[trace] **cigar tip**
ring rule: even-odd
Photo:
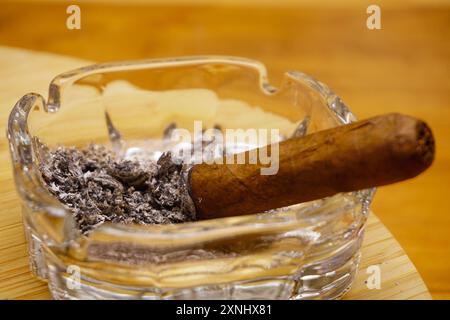
[[[415,168],[415,174],[418,174],[427,169],[433,162],[435,155],[435,140],[431,128],[423,121],[413,117],[397,113],[393,113],[386,115],[386,119],[393,124],[394,132],[393,136],[396,142],[393,146],[396,152],[402,159],[402,161],[410,161],[411,166]],[[405,162],[405,168],[407,163]]]
[[[434,159],[435,151],[435,140],[430,127],[426,123],[422,121],[418,121],[416,126],[417,138],[416,154],[422,162],[425,168],[429,167],[432,163]]]

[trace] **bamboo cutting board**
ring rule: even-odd
[[[362,259],[358,275],[350,292],[345,295],[344,299],[430,299],[431,297],[419,274],[403,250],[390,233],[372,213],[368,223],[362,251]],[[0,139],[0,299],[46,299],[50,298],[46,284],[34,278],[28,268],[28,259],[22,226],[19,201],[15,191],[9,158],[7,141],[3,135]],[[59,73],[91,63],[92,62],[62,56],[4,47],[0,47],[0,95],[0,129],[4,132],[9,111],[18,99],[24,94],[30,92],[37,92],[46,96],[48,84],[53,77]],[[366,283],[370,275],[370,266],[380,267],[381,283],[380,289],[369,289]]]

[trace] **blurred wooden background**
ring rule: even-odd
[[[312,75],[332,87],[360,118],[393,111],[406,113],[425,119],[433,128],[437,141],[437,159],[429,171],[416,179],[380,189],[375,198],[373,209],[405,249],[424,279],[434,298],[450,298],[450,211],[447,198],[449,192],[450,168],[450,1],[439,0],[429,1],[375,1],[381,8],[382,30],[367,30],[366,25],[366,9],[371,1],[308,1],[304,0],[262,1],[195,1],[195,5],[186,0],[152,1],[141,0],[129,1],[32,1],[3,1],[0,5],[0,45],[17,47],[63,54],[86,59],[100,61],[205,54],[238,55],[260,60],[266,64],[275,84],[284,70],[300,70]],[[66,6],[76,3],[81,6],[81,30],[66,29]]]

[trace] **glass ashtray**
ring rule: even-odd
[[[352,122],[355,118],[338,96],[323,84],[300,72],[285,72],[278,87],[269,83],[265,66],[256,61],[236,57],[202,56],[98,64],[63,73],[50,82],[48,100],[36,93],[28,93],[15,105],[10,115],[7,130],[17,191],[22,201],[24,227],[28,243],[31,270],[38,277],[47,282],[53,298],[58,299],[336,299],[348,291],[355,277],[360,257],[360,249],[373,189],[347,193],[258,214],[167,225],[149,225],[104,223],[87,235],[81,234],[76,227],[72,212],[49,193],[43,183],[39,169],[50,149],[60,145],[82,147],[92,142],[104,144],[119,152],[152,151],[155,155],[164,151],[163,130],[172,123],[192,131],[194,121],[201,121],[205,128],[216,126],[235,129],[275,129],[285,138],[304,135],[320,130]]]

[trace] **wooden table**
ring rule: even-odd
[[[450,7],[441,1],[421,1],[414,5],[399,1],[376,1],[382,7],[382,30],[369,31],[365,25],[367,3],[352,1],[327,2],[313,1],[283,1],[283,7],[276,8],[265,2],[264,6],[251,7],[228,5],[222,8],[210,5],[183,6],[143,5],[135,6],[118,4],[111,6],[83,2],[80,6],[82,10],[82,30],[69,31],[65,27],[65,5],[56,0],[54,4],[0,4],[0,44],[64,54],[99,61],[199,54],[223,54],[245,56],[264,61],[275,82],[283,70],[296,69],[311,74],[331,86],[360,118],[391,111],[403,112],[425,119],[433,128],[437,141],[437,158],[431,169],[425,174],[413,180],[380,189],[377,194],[372,208],[402,245],[422,275],[435,298],[450,298],[450,218],[447,201],[450,153],[450,58]],[[6,99],[1,91],[2,104],[10,107],[21,94],[35,89],[29,85],[7,92],[12,99]],[[5,204],[16,202],[14,192],[1,184],[0,190],[6,192]],[[51,64],[55,69],[66,70],[67,65],[56,61]],[[19,240],[16,230],[1,227]],[[9,167],[1,166],[2,175],[8,174]],[[24,64],[18,67],[21,73],[28,72]],[[2,60],[0,64],[9,64],[8,60]],[[10,70],[9,81],[15,73]],[[7,148],[2,140],[1,147]]]

